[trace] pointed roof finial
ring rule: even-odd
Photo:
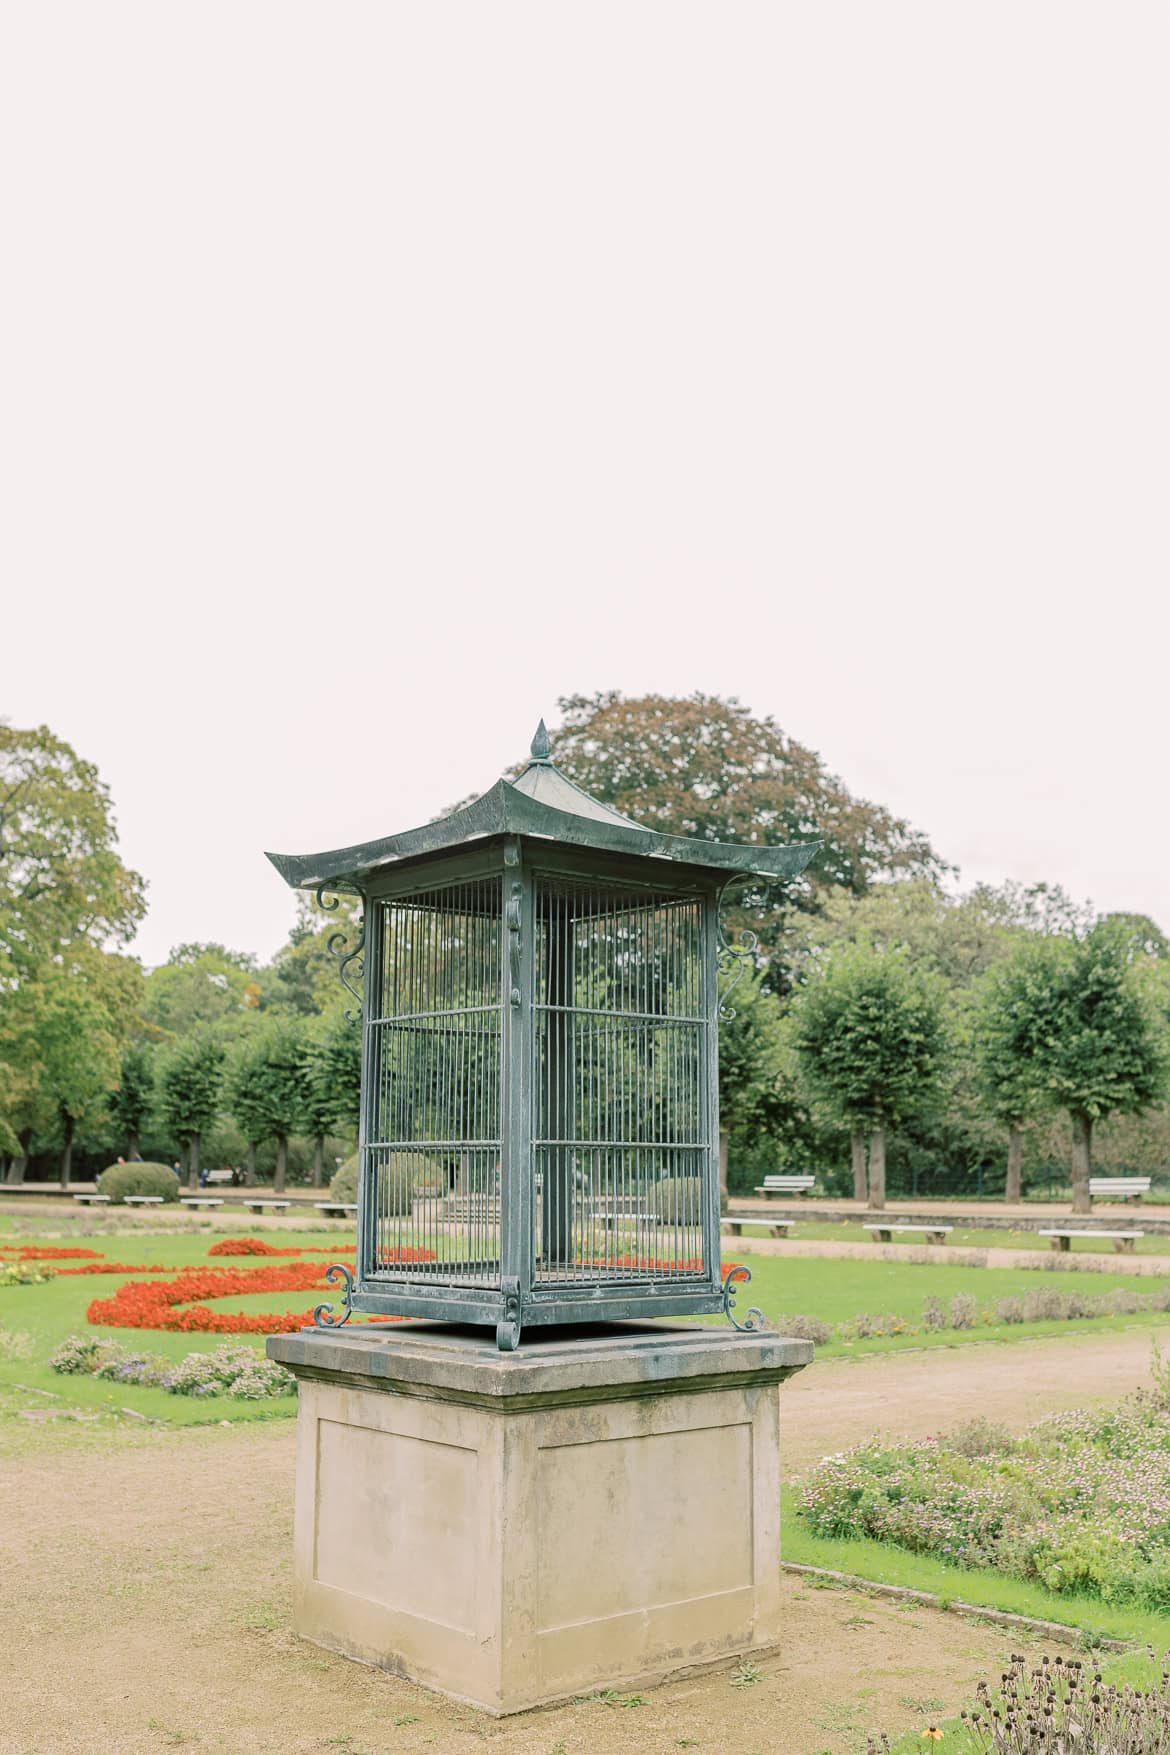
[[[550,760],[551,749],[549,736],[545,723],[542,717],[533,737],[530,748],[531,757],[536,761],[546,761]]]

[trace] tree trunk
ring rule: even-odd
[[[314,1146],[312,1164],[312,1187],[319,1190],[322,1185],[324,1148],[324,1137],[318,1134],[314,1138]]]
[[[132,1129],[129,1133],[127,1143],[127,1161],[134,1161],[140,1155],[140,1135],[138,1129]]]
[[[29,1162],[32,1133],[31,1127],[20,1131],[18,1136],[21,1148],[20,1155],[13,1159],[9,1169],[8,1178],[10,1184],[22,1184],[25,1178]]]
[[[201,1137],[198,1132],[191,1135],[187,1143],[188,1163],[188,1173],[187,1177],[188,1187],[193,1190],[198,1187],[201,1151]]]
[[[248,1141],[245,1160],[245,1185],[249,1187],[256,1187],[256,1145],[255,1141]]]
[[[874,1210],[884,1209],[886,1202],[886,1137],[884,1127],[878,1127],[871,1133],[869,1152],[869,1205]]]
[[[1009,1125],[1008,1150],[1005,1189],[1005,1203],[1018,1203],[1022,1200],[1022,1168],[1024,1135],[1021,1123],[1014,1122]]]
[[[728,1194],[729,1145],[730,1139],[729,1129],[721,1126],[719,1136],[719,1170],[721,1207],[725,1205]]]
[[[1092,1116],[1082,1112],[1072,1112],[1073,1139],[1071,1164],[1072,1176],[1072,1212],[1080,1214],[1092,1213],[1092,1205],[1089,1186],[1091,1166]]]
[[[277,1149],[274,1182],[274,1192],[280,1194],[284,1192],[286,1178],[288,1140],[286,1135],[278,1135],[277,1140]]]
[[[66,1188],[70,1185],[75,1121],[71,1115],[65,1114],[62,1119],[64,1136],[62,1153],[60,1165],[60,1177],[62,1189]]]
[[[864,1135],[859,1131],[854,1131],[851,1137],[851,1154],[853,1181],[853,1198],[863,1206],[867,1201],[866,1156]]]

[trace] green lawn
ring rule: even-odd
[[[149,1271],[139,1275],[60,1276],[41,1286],[0,1288],[0,1331],[31,1336],[32,1357],[7,1359],[0,1348],[0,1384],[19,1384],[54,1393],[66,1402],[87,1408],[131,1407],[135,1412],[177,1424],[206,1424],[227,1418],[233,1421],[292,1416],[296,1405],[294,1397],[255,1403],[228,1397],[191,1398],[156,1389],[54,1373],[47,1364],[48,1354],[68,1335],[96,1331],[126,1346],[178,1360],[194,1351],[207,1352],[224,1343],[252,1345],[260,1356],[264,1351],[263,1336],[205,1335],[119,1328],[90,1329],[84,1313],[93,1298],[111,1296],[126,1279],[152,1277]],[[257,1258],[208,1257],[208,1251],[225,1233],[104,1235],[45,1239],[7,1234],[0,1238],[7,1246],[50,1242],[57,1247],[90,1247],[111,1261],[172,1266],[244,1267],[293,1262],[295,1257]],[[328,1290],[265,1292],[215,1301],[213,1308],[228,1311],[304,1311],[337,1295]],[[332,1260],[352,1260],[352,1239],[343,1233],[269,1231],[264,1238],[275,1246],[326,1247],[337,1253],[299,1258],[326,1266]],[[82,1264],[62,1261],[61,1268]]]
[[[833,1324],[846,1322],[861,1312],[896,1315],[918,1323],[928,1295],[946,1302],[959,1292],[974,1295],[983,1310],[1000,1297],[1021,1294],[1040,1285],[1101,1295],[1117,1286],[1149,1292],[1154,1284],[1123,1273],[1065,1271],[1057,1277],[1036,1269],[989,1269],[946,1264],[750,1253],[750,1240],[731,1239],[725,1247],[725,1260],[742,1261],[752,1272],[752,1280],[737,1291],[736,1310],[741,1314],[750,1304],[760,1307],[771,1325],[782,1329],[784,1315],[809,1315]],[[971,1330],[909,1333],[850,1341],[835,1340],[818,1350],[824,1356],[858,1356],[913,1347],[968,1344],[988,1340],[1014,1340],[1078,1330],[1102,1333],[1126,1327],[1168,1323],[1168,1313],[1142,1313],[1133,1315],[1013,1324],[981,1323]]]
[[[895,1314],[916,1325],[928,1295],[945,1301],[960,1292],[973,1294],[985,1308],[997,1297],[1026,1291],[1042,1280],[1037,1270],[984,1269],[945,1264],[754,1255],[737,1242],[730,1257],[751,1266],[753,1281],[738,1292],[737,1310],[759,1304],[771,1325],[783,1329],[785,1315],[806,1314],[836,1325],[862,1312]],[[19,1382],[86,1406],[130,1406],[139,1412],[183,1424],[223,1419],[254,1419],[292,1413],[293,1402],[251,1403],[225,1398],[189,1399],[157,1390],[56,1375],[47,1366],[48,1353],[67,1335],[85,1331],[85,1311],[92,1298],[113,1295],[122,1277],[114,1276],[60,1276],[44,1286],[0,1288],[0,1328],[32,1337],[32,1357],[0,1360],[0,1382]],[[856,1356],[905,1348],[1020,1339],[1049,1334],[1062,1336],[1167,1322],[1167,1315],[1141,1315],[1010,1325],[981,1324],[971,1331],[905,1334],[831,1343],[821,1351],[828,1356]],[[149,1265],[214,1265],[207,1252],[220,1233],[100,1235],[77,1240],[116,1261]],[[244,1339],[263,1352],[260,1337],[224,1337],[120,1329],[101,1331],[126,1345],[178,1359],[193,1350],[207,1351],[226,1339]],[[216,1302],[224,1311],[305,1311],[330,1292],[262,1292]],[[274,1244],[321,1245],[351,1259],[351,1237],[340,1232],[273,1232],[265,1234]],[[1115,1286],[1134,1286],[1133,1276],[1072,1272],[1059,1275],[1059,1287],[1101,1293]],[[223,1266],[248,1266],[249,1258],[215,1258]],[[36,1243],[37,1239],[8,1232],[4,1241]]]

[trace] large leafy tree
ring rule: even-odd
[[[147,1024],[164,1037],[179,1037],[203,1025],[237,1024],[258,1007],[260,989],[256,977],[256,960],[247,954],[234,952],[217,943],[188,943],[173,948],[167,962],[153,969],[147,978],[144,1014]]]
[[[1050,937],[1023,943],[989,990],[984,1020],[988,1069],[1000,1066],[1011,1079],[1007,1089],[1032,1103],[1066,1111],[1071,1121],[1073,1211],[1088,1213],[1094,1123],[1108,1116],[1138,1114],[1165,1095],[1170,1069],[1163,984],[1132,930],[1131,921],[1102,920],[1081,938]]]
[[[859,897],[877,880],[896,874],[935,875],[946,869],[925,837],[883,807],[855,797],[814,751],[787,735],[770,717],[757,717],[737,700],[697,694],[684,699],[654,695],[628,699],[615,691],[561,699],[562,724],[554,739],[554,762],[584,789],[645,825],[671,834],[726,841],[777,844],[819,840],[823,846],[801,880],[785,886],[749,882],[736,885],[733,919],[758,931],[766,954],[775,952],[786,915],[794,908],[816,912],[826,891],[836,886]]]
[[[109,947],[128,942],[144,910],[143,882],[120,859],[109,795],[95,768],[44,727],[25,731],[0,723],[0,1137],[6,1150],[18,1152],[9,1176],[21,1178],[35,1133],[68,1133],[94,1106],[88,1087],[93,1064],[79,1049],[76,1065],[56,1052],[69,1019],[88,1009],[95,1019],[95,1055],[100,1062],[106,1030],[118,1039],[132,1021],[119,1004],[110,1007],[111,969],[127,960],[105,955]]]
[[[864,1137],[869,1132],[868,1199],[875,1209],[885,1205],[886,1133],[938,1101],[945,1067],[947,1043],[938,980],[914,966],[902,950],[880,951],[863,942],[838,948],[799,993],[793,1005],[794,1046],[811,1095],[852,1133],[855,1197],[865,1198]]]
[[[231,1112],[249,1143],[275,1138],[277,1150],[274,1188],[278,1192],[285,1188],[289,1136],[300,1130],[304,1117],[306,1086],[304,1028],[299,1020],[277,1016],[261,1020],[241,1039],[232,1060],[228,1083],[228,1099]]]
[[[163,1054],[158,1080],[159,1102],[162,1120],[179,1140],[188,1161],[188,1182],[191,1187],[197,1186],[202,1135],[211,1127],[218,1113],[223,1086],[225,1053],[223,1045],[205,1025],[175,1043]]]

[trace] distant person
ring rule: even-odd
[[[136,1150],[130,1154],[130,1162],[143,1162],[142,1156],[139,1151]]]
[[[180,1163],[177,1161],[172,1165],[173,1172],[178,1180],[182,1182],[182,1171]]]
[[[210,1171],[205,1165],[200,1171],[198,1180],[200,1187],[207,1187],[209,1184]]]

